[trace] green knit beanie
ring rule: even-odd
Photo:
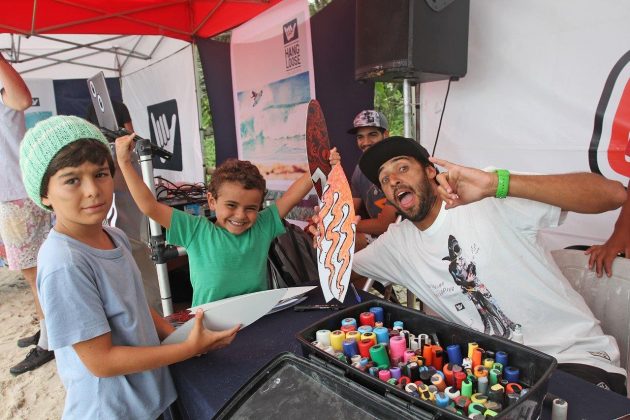
[[[99,129],[84,119],[74,116],[54,116],[39,122],[26,133],[20,147],[20,165],[24,186],[29,197],[41,208],[50,211],[51,209],[44,205],[41,200],[41,190],[43,178],[52,160],[62,148],[78,140],[91,139],[99,140],[108,146],[107,141]]]

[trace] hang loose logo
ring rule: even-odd
[[[177,115],[172,115],[170,126],[167,122],[167,118],[164,114],[160,115],[157,120],[152,112],[150,115],[157,145],[162,148],[172,153],[175,135],[176,124],[177,120]]]
[[[294,19],[283,25],[283,34],[284,44],[288,44],[298,38],[298,30],[297,19]]]
[[[165,160],[160,157],[154,156],[153,164],[156,169],[164,169],[174,171],[182,171],[183,167],[182,156],[182,142],[180,130],[181,122],[178,111],[177,103],[175,99],[147,106],[148,124],[150,128],[151,142],[159,147],[172,153],[173,157],[169,160]]]

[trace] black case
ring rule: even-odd
[[[360,420],[394,418],[401,419],[417,419],[423,414],[418,410],[406,410],[382,396],[367,389],[344,377],[343,370],[327,368],[291,353],[287,352],[279,355],[260,370],[248,383],[244,385],[216,415],[214,419],[279,419],[338,418],[346,420],[356,419]]]
[[[410,395],[394,386],[390,385],[339,360],[311,344],[315,339],[317,331],[322,329],[335,330],[340,329],[342,319],[351,317],[358,320],[360,313],[368,311],[370,307],[378,306],[384,309],[385,316],[384,325],[391,328],[395,320],[403,321],[405,329],[415,334],[424,333],[436,333],[443,349],[452,344],[478,343],[481,348],[496,351],[502,350],[509,354],[509,365],[520,368],[520,383],[529,388],[528,392],[515,404],[504,409],[496,418],[507,419],[536,419],[540,416],[543,400],[547,391],[548,380],[557,363],[555,358],[533,349],[505,339],[484,334],[472,329],[426,315],[421,312],[383,301],[373,300],[353,306],[327,317],[299,332],[297,336],[302,348],[303,354],[313,360],[319,360],[326,365],[337,370],[341,370],[343,376],[365,387],[367,392],[381,394],[391,400],[393,396],[400,401],[398,405],[408,410],[415,408],[423,411],[424,415],[415,415],[416,417],[436,419],[440,418],[459,419],[466,418]]]

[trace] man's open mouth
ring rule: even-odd
[[[411,191],[405,190],[401,190],[396,192],[396,198],[397,200],[400,204],[402,208],[408,208],[412,206],[414,201],[414,196]]]

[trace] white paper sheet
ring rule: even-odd
[[[323,294],[327,303],[334,298],[343,302],[349,286],[353,260],[356,231],[355,215],[350,188],[341,165],[336,165],[329,174],[320,204],[318,229],[322,232],[318,239],[317,249],[318,259],[318,271]]]
[[[280,301],[280,303],[289,299],[301,297],[302,296],[311,290],[316,288],[318,286],[304,286],[300,287],[293,287],[284,289],[286,290],[286,291],[284,295]]]
[[[252,323],[270,311],[283,297],[287,292],[287,288],[283,289],[275,289],[237,296],[199,306],[191,309],[194,313],[198,307],[204,310],[204,326],[211,330],[223,330],[231,328],[236,325],[241,324],[243,328]],[[196,318],[193,318],[185,323],[163,341],[162,344],[171,344],[185,341],[193,327]]]
[[[303,297],[298,297],[280,301],[280,302],[271,309],[266,315],[272,314],[287,309],[296,305],[302,302],[302,301],[306,300],[307,296],[301,296]]]

